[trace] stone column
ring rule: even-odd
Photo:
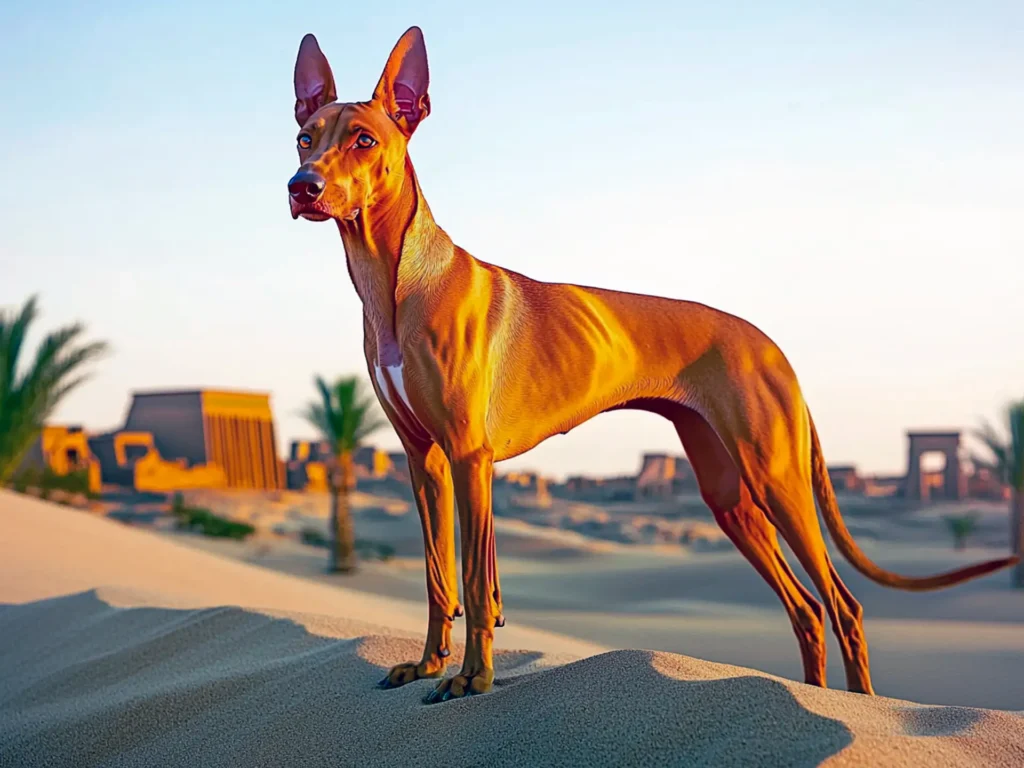
[[[946,453],[946,465],[944,477],[945,493],[947,499],[961,501],[965,496],[966,479],[963,473],[959,456],[956,451],[951,450]]]
[[[908,435],[908,468],[905,482],[904,493],[905,499],[916,500],[925,500],[928,492],[924,482],[924,477],[921,471],[921,454],[918,448],[916,438],[912,435]]]

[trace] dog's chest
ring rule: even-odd
[[[373,368],[380,395],[392,409],[398,418],[397,428],[401,428],[419,437],[423,437],[429,434],[414,408],[408,393],[404,362],[398,343],[390,329],[385,327],[376,330],[376,358],[373,362]]]
[[[369,325],[367,331],[373,333],[375,341],[376,358],[373,362],[374,374],[380,395],[397,415],[400,423],[395,425],[421,436],[428,433],[413,407],[408,393],[404,362],[394,328],[395,307],[391,290],[374,265],[367,259],[349,259],[350,272],[357,290],[363,302],[364,312]]]
[[[379,361],[375,365],[375,373],[378,384],[382,393],[393,409],[400,410],[403,406],[411,413],[415,415],[406,390],[403,372],[404,364],[382,366]],[[397,394],[397,401],[392,393]]]

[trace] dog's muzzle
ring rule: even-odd
[[[299,170],[288,183],[288,188],[291,199],[301,205],[309,205],[316,202],[322,195],[326,186],[326,182],[324,178],[315,172],[307,170]]]

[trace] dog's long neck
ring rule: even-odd
[[[398,345],[397,308],[403,298],[418,289],[419,284],[442,271],[451,259],[452,245],[446,234],[438,227],[422,194],[410,159],[406,157],[403,179],[398,191],[368,207],[352,221],[339,221],[338,225],[345,250],[350,277],[363,304],[365,316],[376,337],[378,363],[382,366],[401,365],[401,353]]]

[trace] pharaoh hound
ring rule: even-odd
[[[454,618],[462,615],[456,570],[455,509],[459,515],[466,642],[460,674],[440,681],[427,697],[428,703],[487,692],[493,686],[493,631],[504,624],[492,508],[492,467],[609,410],[636,409],[657,413],[673,423],[715,520],[782,601],[798,640],[807,684],[825,686],[825,612],[839,640],[849,690],[873,694],[861,606],[841,580],[827,552],[815,509],[815,499],[837,548],[865,576],[883,585],[908,590],[940,589],[1012,565],[1016,558],[994,560],[928,577],[907,577],[878,568],[857,546],[841,518],[817,434],[793,370],[778,346],[750,322],[699,303],[576,285],[541,282],[479,260],[456,245],[434,220],[409,157],[407,143],[430,111],[428,65],[422,32],[414,26],[398,40],[369,101],[338,102],[333,73],[313,34],[302,38],[294,71],[299,169],[288,183],[292,217],[337,223],[350,276],[363,307],[366,362],[376,395],[406,450],[424,539],[429,620],[423,658],[393,667],[378,685],[390,689],[421,678],[444,678]],[[809,575],[824,606],[797,579],[779,547],[780,533]]]

